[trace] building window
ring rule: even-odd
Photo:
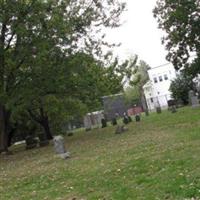
[[[166,73],[164,76],[165,81],[166,80],[168,80],[168,77]]]
[[[154,79],[154,83],[157,83],[158,81],[156,77],[154,77],[153,81]]]
[[[152,104],[153,102],[153,98],[150,98],[151,102]]]
[[[159,76],[159,81],[162,82],[163,80],[162,76]]]

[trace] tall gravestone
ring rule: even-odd
[[[198,97],[196,96],[194,91],[192,90],[190,90],[188,94],[189,100],[189,102],[193,109],[194,108],[199,107],[200,105]]]
[[[66,151],[65,147],[64,138],[61,136],[55,136],[53,140],[54,144],[54,147],[56,154],[60,155],[58,156],[64,159],[68,158],[69,156],[69,152]]]

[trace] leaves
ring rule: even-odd
[[[164,37],[163,42],[165,46],[168,51],[167,59],[173,63],[176,69],[180,69],[182,67],[187,67],[191,60],[191,54],[195,54],[196,59],[192,61],[194,65],[199,62],[200,58],[200,39],[199,35],[200,31],[200,7],[199,0],[192,0],[194,1],[184,0],[177,1],[171,0],[158,0],[157,5],[154,10],[154,17],[156,17],[160,28],[166,32],[166,36]],[[198,70],[190,71],[195,77],[200,71],[199,67]],[[194,69],[194,66],[190,64],[190,68]]]

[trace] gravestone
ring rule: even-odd
[[[115,134],[120,134],[126,131],[128,131],[128,128],[123,125],[118,125],[115,131]]]
[[[135,117],[136,122],[140,122],[140,115],[138,113]]]
[[[112,124],[113,126],[117,125],[117,119],[115,118],[112,119]]]
[[[124,113],[123,122],[124,124],[128,124],[129,123],[129,119],[126,113]]]
[[[194,108],[199,107],[200,106],[198,97],[196,96],[194,91],[192,90],[190,90],[188,94],[189,100],[189,102],[193,109]]]
[[[195,94],[193,90],[190,90],[188,93],[189,104],[192,105],[192,100],[191,100],[193,96],[194,98]]]
[[[88,131],[92,129],[92,123],[89,115],[86,115],[84,118],[84,122],[85,130]]]
[[[73,137],[73,132],[68,132],[67,136],[71,137],[72,135]]]
[[[156,107],[156,112],[159,114],[162,112],[161,109],[160,105],[159,107]]]
[[[26,142],[26,149],[31,149],[36,147],[38,142],[34,137],[35,136],[30,135],[28,136],[27,136],[25,140]]]
[[[64,159],[68,158],[69,156],[69,152],[66,152],[64,140],[65,139],[61,136],[55,136],[53,140],[54,144],[54,146],[56,154],[58,154],[58,156]]]
[[[176,113],[177,112],[176,107],[177,106],[173,106],[170,108],[172,113]]]
[[[191,96],[191,102],[192,108],[195,108],[200,106],[198,97],[197,96],[193,96],[192,98]]]
[[[101,120],[102,128],[108,127],[107,126],[107,122],[105,118],[102,118]]]
[[[49,143],[49,142],[46,137],[45,134],[40,134],[38,135],[39,139],[39,143],[40,147],[43,147],[48,145]]]

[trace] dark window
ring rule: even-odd
[[[154,79],[154,83],[157,83],[158,81],[156,77],[154,77],[153,81]]]
[[[162,82],[163,80],[162,76],[159,76],[159,81]]]
[[[150,98],[150,99],[153,104],[153,98]]]
[[[164,76],[165,81],[166,80],[168,80],[168,77],[166,73]]]

